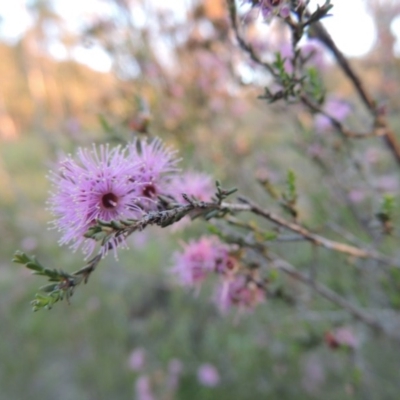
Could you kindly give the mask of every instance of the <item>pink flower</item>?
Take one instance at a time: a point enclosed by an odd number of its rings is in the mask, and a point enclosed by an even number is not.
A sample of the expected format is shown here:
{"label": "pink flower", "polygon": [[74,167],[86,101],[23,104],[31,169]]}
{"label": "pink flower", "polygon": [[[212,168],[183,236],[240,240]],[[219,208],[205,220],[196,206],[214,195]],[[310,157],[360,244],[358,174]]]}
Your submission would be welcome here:
{"label": "pink flower", "polygon": [[353,331],[350,327],[341,327],[332,331],[326,332],[324,338],[325,341],[328,346],[333,349],[337,349],[340,346],[347,348],[353,349],[357,347],[359,342]]}
{"label": "pink flower", "polygon": [[358,340],[354,333],[352,329],[348,327],[342,327],[335,330],[334,334],[336,339],[339,344],[346,347],[352,348],[356,348],[358,345]]}
{"label": "pink flower", "polygon": [[263,19],[267,21],[275,15],[279,15],[284,18],[288,17],[290,13],[290,7],[287,0],[260,0],[260,8]]}
{"label": "pink flower", "polygon": [[128,364],[129,368],[133,370],[134,371],[139,371],[143,369],[145,364],[146,358],[146,352],[144,348],[138,348],[133,351],[132,352],[129,357]]}
{"label": "pink flower", "polygon": [[350,190],[348,194],[349,200],[353,203],[357,204],[362,202],[365,199],[366,195],[365,190],[356,188],[355,188],[351,190]]}
{"label": "pink flower", "polygon": [[[88,256],[93,252],[96,242],[92,239],[85,238],[85,234],[91,226],[95,224],[97,219],[108,221],[136,217],[140,211],[138,204],[140,200],[140,183],[132,181],[132,175],[138,172],[137,164],[127,161],[120,146],[110,150],[108,146],[100,146],[99,152],[93,145],[92,150],[78,149],[77,162],[69,156],[58,164],[56,173],[52,171],[49,178],[53,187],[48,203],[50,210],[56,218],[51,224],[62,233],[59,243],[64,244],[72,243],[71,247],[74,251],[81,246],[84,253]],[[122,243],[116,238],[111,244],[114,249]]]}
{"label": "pink flower", "polygon": [[220,377],[217,369],[212,364],[206,363],[199,366],[197,373],[197,378],[200,384],[204,386],[210,387],[214,387],[218,385],[220,381]]}
{"label": "pink flower", "polygon": [[136,381],[135,387],[136,399],[139,400],[155,400],[155,396],[152,392],[151,383],[149,376],[145,375],[140,375]]}
{"label": "pink flower", "polygon": [[183,203],[187,203],[182,196],[183,193],[187,195],[191,198],[202,201],[211,201],[213,195],[215,191],[213,182],[212,177],[204,173],[201,173],[192,171],[188,171],[180,175],[177,175],[172,179],[169,190],[169,194],[174,197],[178,201]]}
{"label": "pink flower", "polygon": [[398,191],[399,186],[399,182],[396,176],[392,175],[384,175],[379,178],[375,183],[375,185],[376,189],[380,191],[380,192],[393,193]]}
{"label": "pink flower", "polygon": [[[340,122],[344,121],[348,116],[351,112],[350,106],[347,102],[333,98],[332,98],[327,100],[324,106],[324,110],[327,114]],[[331,121],[325,115],[319,114],[315,118],[314,123],[315,127],[318,132],[324,132],[330,130],[332,127]]]}
{"label": "pink flower", "polygon": [[[310,40],[299,48],[301,55],[301,57],[306,66],[312,66],[318,69],[324,68],[325,64],[323,53],[323,49],[319,42],[315,40]],[[292,44],[288,42],[280,45],[278,49],[282,59],[284,59],[284,68],[287,74],[293,74],[293,66],[292,62],[294,56]]]}
{"label": "pink flower", "polygon": [[[269,22],[274,16],[278,15],[284,18],[288,17],[290,13],[290,4],[289,0],[244,0],[243,4],[244,3],[250,3],[252,8],[253,9],[257,9],[260,11],[264,21]],[[298,0],[297,4],[300,6],[304,0]]]}
{"label": "pink flower", "polygon": [[[202,201],[211,201],[215,190],[212,179],[208,174],[190,171],[181,175],[177,175],[172,179],[167,193],[181,203],[187,204],[187,201],[183,198],[182,194],[185,194],[191,198]],[[190,214],[180,220],[171,227],[171,231],[177,231],[184,228],[190,224]]]}
{"label": "pink flower", "polygon": [[219,309],[223,312],[230,311],[231,307],[235,306],[243,310],[251,310],[257,305],[265,300],[265,294],[263,289],[259,287],[255,281],[251,277],[241,274],[231,276],[227,275],[223,280],[217,292],[216,301]]}
{"label": "pink flower", "polygon": [[135,166],[132,170],[132,181],[139,184],[141,200],[140,206],[146,211],[152,210],[156,208],[158,196],[168,192],[168,188],[172,175],[178,171],[176,166],[179,161],[176,157],[176,151],[166,148],[163,144],[160,139],[157,138],[149,143],[143,140],[135,140],[129,147],[129,152],[128,159],[133,166]]}
{"label": "pink flower", "polygon": [[169,362],[168,367],[168,374],[167,385],[170,390],[174,390],[178,387],[179,381],[179,379],[181,375],[183,370],[183,366],[182,362],[178,359],[173,359]]}
{"label": "pink flower", "polygon": [[324,56],[324,49],[320,42],[314,39],[310,39],[300,47],[301,54],[303,59],[306,60],[306,64],[310,66],[314,66],[317,70],[323,70],[326,66],[326,62]]}
{"label": "pink flower", "polygon": [[294,56],[292,47],[290,43],[285,43],[280,47],[279,52],[281,56],[284,61],[284,68],[286,72],[286,73],[291,74],[293,73],[293,67],[292,62],[293,56]]}
{"label": "pink flower", "polygon": [[197,241],[192,241],[187,244],[184,244],[184,248],[183,252],[177,252],[174,256],[175,265],[171,270],[172,273],[176,274],[181,284],[185,286],[195,286],[202,283],[210,272],[222,272],[232,267],[232,261],[227,246],[219,242],[217,238],[211,237],[203,237]]}

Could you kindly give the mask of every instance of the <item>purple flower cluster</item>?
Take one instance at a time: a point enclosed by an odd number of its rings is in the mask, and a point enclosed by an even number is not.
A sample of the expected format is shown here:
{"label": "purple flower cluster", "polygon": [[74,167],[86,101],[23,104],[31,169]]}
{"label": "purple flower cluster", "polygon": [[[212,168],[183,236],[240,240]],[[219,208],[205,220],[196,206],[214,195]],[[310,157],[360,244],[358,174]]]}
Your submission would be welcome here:
{"label": "purple flower cluster", "polygon": [[[252,9],[256,9],[260,11],[262,17],[265,21],[269,21],[274,16],[278,15],[283,18],[287,18],[290,14],[290,0],[244,0],[242,4],[250,4]],[[304,0],[298,0],[298,6],[302,5]]]}
{"label": "purple flower cluster", "polygon": [[221,278],[216,293],[215,300],[219,309],[225,313],[233,306],[246,310],[249,310],[264,300],[265,296],[264,290],[258,285],[256,277],[240,269],[238,260],[232,254],[232,249],[222,243],[215,237],[203,237],[196,241],[192,241],[184,245],[183,251],[175,253],[174,258],[174,266],[170,271],[177,276],[179,282],[184,286],[199,288],[202,282],[211,274],[217,274]]}
{"label": "purple flower cluster", "polygon": [[[333,118],[342,123],[351,113],[351,106],[346,102],[334,97],[330,97],[332,98],[327,99],[324,105],[324,112]],[[318,133],[326,132],[332,129],[332,124],[329,118],[322,114],[317,114],[314,120],[314,126]]]}
{"label": "purple flower cluster", "polygon": [[75,250],[81,246],[85,254],[89,255],[94,251],[95,241],[85,238],[85,234],[91,226],[95,224],[98,219],[109,221],[118,219],[135,218],[141,213],[138,204],[140,197],[140,185],[131,178],[138,170],[138,162],[130,162],[121,148],[117,147],[111,150],[108,146],[100,146],[99,151],[93,146],[92,150],[79,149],[75,161],[70,155],[59,163],[57,172],[51,172],[50,179],[53,185],[53,191],[48,202],[50,210],[56,218],[52,223],[62,234],[59,244],[72,244],[71,248]]}
{"label": "purple flower cluster", "polygon": [[187,201],[182,197],[182,193],[184,193],[190,198],[194,198],[201,201],[211,201],[213,195],[215,191],[214,188],[214,183],[210,175],[203,173],[193,171],[189,171],[182,174],[177,175],[172,179],[170,189],[172,193],[178,194],[177,200],[183,203]]}
{"label": "purple flower cluster", "polygon": [[264,301],[265,297],[265,291],[260,287],[255,278],[247,274],[236,274],[226,276],[218,290],[216,298],[217,305],[221,311],[226,312],[231,308],[236,306],[243,310],[251,310],[258,304]]}
{"label": "purple flower cluster", "polygon": [[[178,201],[182,201],[181,194],[185,192],[190,196],[207,199],[210,195],[210,188],[207,184],[211,179],[203,175],[192,173],[178,175],[176,152],[165,147],[159,138],[149,142],[142,140],[135,140],[124,148],[118,147],[110,149],[109,145],[78,150],[76,159],[69,156],[59,162],[55,171],[50,173],[52,189],[48,203],[49,209],[56,218],[51,224],[62,234],[59,244],[70,244],[72,249],[77,250],[80,246],[87,257],[92,253],[96,245],[95,240],[84,237],[89,229],[96,224],[97,220],[109,221],[140,217],[146,212],[157,209],[159,195],[174,197]],[[114,249],[125,243],[119,239],[115,239],[107,244]]]}
{"label": "purple flower cluster", "polygon": [[[320,45],[318,41],[312,39],[299,46],[300,56],[304,65],[309,68],[309,67],[313,67],[321,71],[326,67],[326,62],[322,45]],[[292,74],[294,72],[293,65],[294,52],[291,43],[287,42],[281,44],[277,49],[284,61],[284,69],[288,74]]]}
{"label": "purple flower cluster", "polygon": [[174,176],[178,171],[177,166],[179,160],[175,157],[177,152],[166,148],[158,137],[149,143],[139,140],[134,140],[128,147],[128,161],[137,165],[136,169],[133,173],[131,179],[138,184],[139,188],[140,206],[144,211],[148,211],[156,209],[158,196],[163,195],[174,194],[176,193],[170,193],[169,186]]}
{"label": "purple flower cluster", "polygon": [[181,284],[185,286],[197,286],[203,282],[210,272],[223,272],[233,268],[232,260],[229,255],[229,248],[212,237],[203,237],[197,241],[192,241],[183,245],[183,252],[178,252],[174,254],[174,266],[171,271],[176,274]]}

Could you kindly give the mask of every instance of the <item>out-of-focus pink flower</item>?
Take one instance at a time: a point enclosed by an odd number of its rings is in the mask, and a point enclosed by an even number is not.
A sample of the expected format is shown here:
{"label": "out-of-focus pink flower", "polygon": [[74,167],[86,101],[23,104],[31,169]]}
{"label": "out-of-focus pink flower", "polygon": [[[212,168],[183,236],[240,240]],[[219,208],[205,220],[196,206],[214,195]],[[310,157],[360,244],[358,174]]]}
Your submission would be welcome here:
{"label": "out-of-focus pink flower", "polygon": [[333,349],[335,349],[341,346],[352,349],[356,348],[358,346],[359,342],[353,331],[350,327],[341,327],[336,329],[325,334],[325,341],[327,345]]}
{"label": "out-of-focus pink flower", "polygon": [[155,397],[152,392],[151,384],[149,376],[145,375],[142,375],[137,378],[135,385],[135,388],[136,400],[155,400]]}
{"label": "out-of-focus pink flower", "polygon": [[399,188],[399,182],[396,176],[391,175],[387,175],[379,177],[375,184],[376,189],[382,192],[390,193],[397,192]]}
{"label": "out-of-focus pink flower", "polygon": [[251,310],[257,305],[265,300],[265,292],[257,285],[255,281],[246,275],[237,274],[235,275],[226,275],[222,282],[217,290],[217,294],[215,300],[219,309],[223,312],[227,312],[233,307],[237,307],[242,310]]}
{"label": "out-of-focus pink flower", "polygon": [[220,242],[216,237],[203,237],[199,240],[190,242],[184,245],[183,252],[176,252],[174,255],[174,266],[170,271],[177,276],[181,284],[187,286],[195,286],[201,284],[210,272],[222,272],[230,268],[233,264],[230,256],[228,247]]}
{"label": "out-of-focus pink flower", "polygon": [[146,359],[146,352],[144,348],[135,348],[137,349],[133,350],[129,357],[128,362],[128,367],[134,371],[139,371],[143,369],[145,365]]}
{"label": "out-of-focus pink flower", "polygon": [[292,47],[290,43],[285,43],[279,48],[279,52],[281,56],[284,61],[284,67],[285,71],[289,74],[293,74],[293,69],[292,60],[294,55],[293,52]]}
{"label": "out-of-focus pink flower", "polygon": [[362,202],[365,199],[366,195],[365,190],[355,188],[351,190],[350,191],[348,194],[349,200],[353,203],[357,204]]}
{"label": "out-of-focus pink flower", "polygon": [[[334,98],[332,98],[327,100],[325,104],[323,109],[327,114],[340,122],[344,121],[348,117],[351,112],[351,107],[347,102]],[[318,114],[315,118],[314,123],[317,132],[324,132],[328,131],[332,128],[332,124],[329,118],[322,114]]]}
{"label": "out-of-focus pink flower", "polygon": [[[183,198],[182,194],[185,194],[191,198],[202,201],[211,201],[215,190],[212,178],[208,174],[191,171],[189,171],[176,176],[172,179],[167,193],[178,201],[178,202],[186,204],[188,202]],[[171,227],[172,231],[177,231],[185,228],[190,222],[190,216],[187,215]]]}
{"label": "out-of-focus pink flower", "polygon": [[350,348],[356,348],[358,345],[358,340],[353,331],[350,327],[342,327],[335,330],[334,334],[336,338],[336,339],[339,344]]}
{"label": "out-of-focus pink flower", "polygon": [[204,71],[208,71],[208,74],[202,74],[198,77],[194,83],[202,92],[206,92],[208,93],[211,88],[215,93],[220,89],[223,93],[226,89],[226,77],[229,72],[226,64],[220,58],[209,52],[205,51],[198,51],[195,53],[195,57],[194,61],[198,69]]}
{"label": "out-of-focus pink flower", "polygon": [[[279,15],[283,18],[289,17],[290,13],[290,0],[244,0],[242,4],[250,3],[252,10],[256,9],[260,12],[264,21],[269,22],[274,16]],[[299,6],[303,4],[305,0],[298,0],[297,4]]]}
{"label": "out-of-focus pink flower", "polygon": [[[323,48],[317,41],[313,40],[309,40],[308,42],[302,45],[299,49],[301,53],[301,56],[307,66],[312,66],[320,70],[324,68],[325,64],[323,53]],[[289,74],[293,74],[293,67],[292,60],[294,55],[291,43],[287,42],[279,46],[278,51],[284,61],[284,67],[285,71]]]}
{"label": "out-of-focus pink flower", "polygon": [[178,386],[179,382],[179,378],[181,374],[183,369],[183,365],[181,361],[178,359],[173,359],[169,362],[168,367],[168,379],[167,384],[169,389],[175,390]]}
{"label": "out-of-focus pink flower", "polygon": [[324,55],[324,49],[320,42],[314,39],[310,39],[300,47],[301,54],[303,59],[306,60],[306,64],[310,66],[314,66],[317,70],[322,70],[326,67],[326,63]]}
{"label": "out-of-focus pink flower", "polygon": [[207,363],[200,365],[197,372],[197,374],[198,382],[204,386],[210,387],[214,387],[218,385],[220,381],[220,376],[216,367],[211,364]]}
{"label": "out-of-focus pink flower", "polygon": [[183,193],[187,195],[191,198],[194,198],[201,201],[210,201],[215,191],[213,181],[210,175],[203,173],[196,172],[192,171],[189,171],[182,174],[175,176],[172,180],[170,184],[169,190],[169,194],[179,201],[179,202],[186,203],[186,201],[182,196]]}
{"label": "out-of-focus pink flower", "polygon": [[287,0],[260,0],[260,8],[263,19],[266,21],[270,20],[274,15],[279,15],[285,18],[289,16],[290,12],[290,7]]}

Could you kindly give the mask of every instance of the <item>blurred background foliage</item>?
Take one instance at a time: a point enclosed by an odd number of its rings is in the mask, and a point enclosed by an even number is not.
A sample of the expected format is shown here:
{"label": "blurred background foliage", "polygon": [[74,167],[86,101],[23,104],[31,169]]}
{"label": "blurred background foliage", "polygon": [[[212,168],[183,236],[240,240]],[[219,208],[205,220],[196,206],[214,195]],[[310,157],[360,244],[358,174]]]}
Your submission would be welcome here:
{"label": "blurred background foliage", "polygon": [[[82,257],[58,246],[56,233],[46,229],[50,217],[45,204],[49,188],[46,173],[61,154],[92,143],[129,141],[133,134],[156,135],[180,150],[183,166],[208,172],[228,186],[236,185],[241,193],[279,211],[278,207],[256,181],[267,178],[283,191],[288,168],[297,171],[300,214],[307,225],[322,229],[327,220],[332,222],[331,238],[342,239],[346,230],[363,240],[380,229],[372,221],[384,191],[398,195],[398,174],[394,163],[377,138],[350,144],[331,133],[323,137],[314,134],[312,118],[301,109],[280,104],[269,105],[257,98],[270,79],[247,60],[232,41],[224,0],[185,1],[183,6],[161,7],[160,2],[135,0],[93,1],[93,9],[74,22],[66,19],[55,0],[31,0],[24,6],[30,22],[16,40],[0,36],[0,339],[0,399],[144,399],[138,377],[147,377],[157,399],[370,399],[397,399],[400,388],[399,346],[373,334],[347,315],[285,277],[278,277],[276,295],[251,314],[220,316],[212,302],[212,290],[206,286],[197,297],[174,286],[168,272],[170,257],[180,241],[207,233],[207,223],[197,221],[183,233],[151,229],[132,237],[130,250],[121,252],[119,262],[108,256],[88,284],[73,296],[71,306],[63,302],[50,312],[32,313],[29,303],[39,282],[24,269],[10,262],[16,248],[35,254],[47,265],[72,271],[82,266]],[[319,249],[317,256],[309,244],[276,244],[275,252],[283,252],[300,270],[318,262],[318,277],[333,289],[365,307],[386,308],[390,319],[400,307],[400,278],[397,273],[368,274],[377,266],[367,261],[362,269],[353,261]],[[375,46],[367,55],[350,60],[377,99],[384,101],[393,128],[400,129],[400,60],[393,52],[395,38],[389,25],[400,12],[395,1],[367,1],[367,7],[378,31]],[[328,90],[352,103],[353,110],[348,122],[358,128],[369,122],[347,81],[329,59],[322,74]],[[333,349],[325,335],[337,326],[349,326],[359,342],[354,349]],[[198,368],[208,362],[218,371],[217,384],[205,383],[198,377]],[[359,166],[374,183],[371,197],[364,198],[363,187],[358,187]],[[269,33],[271,40],[263,51],[267,54],[285,36],[275,24]],[[101,52],[102,57],[92,56],[90,67],[77,61],[76,55],[83,49]],[[144,364],[136,367],[129,361],[139,348],[146,353]],[[382,239],[382,249],[391,251],[397,247],[397,236]],[[176,385],[169,383],[174,359],[180,366]],[[262,29],[247,32],[254,42],[263,43]],[[368,229],[359,228],[362,220]]]}

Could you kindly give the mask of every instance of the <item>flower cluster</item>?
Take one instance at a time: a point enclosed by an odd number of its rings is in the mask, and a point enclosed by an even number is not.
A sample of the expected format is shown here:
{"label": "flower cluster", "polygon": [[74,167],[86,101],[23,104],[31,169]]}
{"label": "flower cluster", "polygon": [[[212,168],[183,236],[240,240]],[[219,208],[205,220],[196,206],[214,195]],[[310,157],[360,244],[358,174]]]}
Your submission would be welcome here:
{"label": "flower cluster", "polygon": [[[326,66],[326,62],[324,53],[323,48],[316,40],[311,39],[298,47],[300,59],[301,59],[302,65],[308,68],[312,67],[320,71],[322,71]],[[284,68],[286,73],[291,74],[294,72],[293,65],[294,52],[291,43],[286,42],[278,46],[277,50],[280,54],[284,62]]]}
{"label": "flower cluster", "polygon": [[272,16],[277,15],[284,17],[284,18],[288,16],[290,12],[290,8],[287,0],[245,0],[244,4],[245,3],[250,3],[252,8],[258,9],[261,13],[264,20],[269,20]]}
{"label": "flower cluster", "polygon": [[[335,97],[331,97],[326,100],[323,111],[330,116],[340,122],[343,122],[351,113],[351,108],[349,103]],[[332,123],[330,119],[326,116],[322,114],[317,114],[314,121],[315,128],[319,133],[326,132],[332,129]]]}
{"label": "flower cluster", "polygon": [[215,237],[203,237],[196,241],[192,241],[183,245],[183,251],[175,253],[174,258],[174,266],[171,271],[178,279],[183,286],[194,287],[199,288],[202,282],[212,273],[219,275],[220,279],[220,283],[216,291],[215,300],[219,309],[224,312],[228,311],[233,305],[241,309],[249,310],[264,300],[265,293],[259,281],[255,275],[241,269],[238,261],[232,253],[232,249],[228,246],[222,243]]}
{"label": "flower cluster", "polygon": [[133,173],[131,179],[138,184],[140,191],[140,206],[145,211],[156,210],[158,197],[161,195],[175,194],[170,192],[169,186],[174,174],[178,172],[177,166],[178,160],[176,157],[176,152],[166,148],[158,138],[149,143],[139,140],[134,140],[128,147],[128,158],[131,163],[137,164],[137,168]]}
{"label": "flower cluster", "polygon": [[83,251],[88,256],[94,251],[95,241],[85,238],[85,234],[92,225],[99,219],[107,221],[137,217],[141,212],[138,202],[140,198],[140,185],[131,178],[138,170],[138,162],[131,162],[125,155],[125,151],[119,147],[111,149],[107,146],[101,146],[98,151],[93,145],[92,151],[79,148],[76,161],[70,155],[59,163],[57,172],[51,172],[50,179],[53,185],[53,189],[48,202],[50,210],[56,218],[51,224],[62,233],[60,244],[72,244],[71,248],[75,250],[82,245]]}
{"label": "flower cluster", "polygon": [[[76,160],[69,156],[59,162],[55,172],[51,172],[49,178],[53,186],[48,203],[50,210],[55,217],[52,225],[62,233],[60,244],[71,244],[71,248],[76,251],[80,246],[87,257],[94,251],[96,241],[85,236],[89,229],[96,224],[98,220],[109,222],[114,220],[135,219],[150,211],[155,210],[159,207],[159,195],[168,196],[182,202],[182,193],[186,193],[190,196],[209,199],[211,179],[201,174],[189,173],[180,176],[177,166],[178,160],[175,152],[165,147],[159,138],[151,141],[136,140],[124,147],[116,147],[112,149],[107,145],[102,145],[98,150],[94,145],[92,149],[78,149]],[[115,238],[107,245],[114,250],[125,242],[121,239]]]}
{"label": "flower cluster", "polygon": [[324,338],[327,345],[332,349],[336,349],[340,347],[350,349],[356,349],[359,344],[359,340],[353,331],[350,327],[343,326],[331,331],[326,332]]}
{"label": "flower cluster", "polygon": [[225,312],[234,307],[238,307],[244,310],[250,310],[260,303],[264,301],[265,297],[265,292],[258,280],[253,274],[248,273],[244,274],[227,275],[218,289],[216,300],[218,306],[221,311]]}
{"label": "flower cluster", "polygon": [[211,178],[208,174],[192,171],[187,171],[187,172],[177,175],[172,179],[170,187],[170,192],[174,195],[179,197],[176,200],[185,204],[186,200],[182,197],[182,193],[184,193],[190,198],[194,198],[201,201],[211,201],[213,195],[215,191],[214,188],[214,183]]}
{"label": "flower cluster", "polygon": [[[270,21],[272,17],[279,15],[279,16],[283,18],[287,18],[290,14],[290,0],[244,0],[243,4],[250,4],[252,9],[257,9],[261,14],[264,21]],[[302,5],[304,0],[298,0],[298,6]]]}

